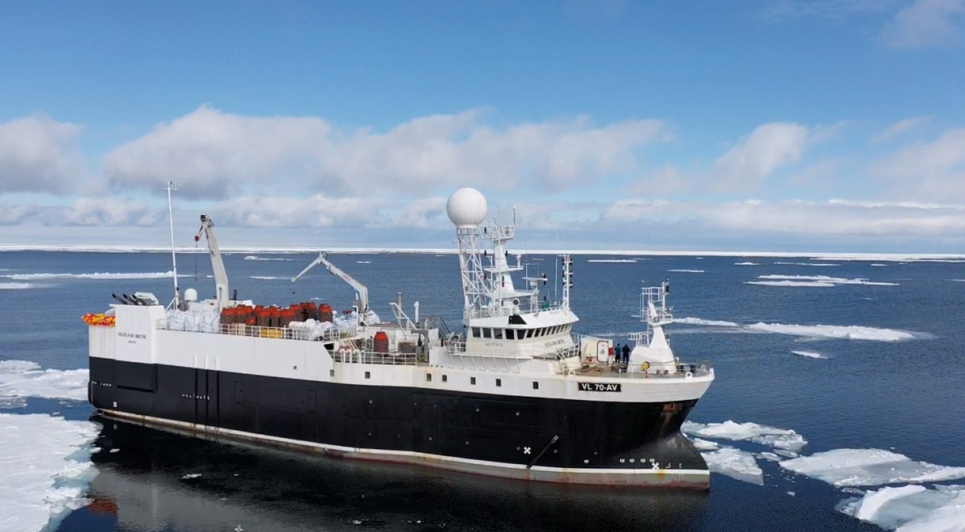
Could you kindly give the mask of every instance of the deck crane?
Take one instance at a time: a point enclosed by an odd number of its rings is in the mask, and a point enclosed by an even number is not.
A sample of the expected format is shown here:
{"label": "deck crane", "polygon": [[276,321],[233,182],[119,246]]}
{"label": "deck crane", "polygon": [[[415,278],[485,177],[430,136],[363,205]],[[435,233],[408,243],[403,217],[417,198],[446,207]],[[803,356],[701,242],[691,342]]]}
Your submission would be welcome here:
{"label": "deck crane", "polygon": [[205,235],[212,264],[212,268],[217,290],[216,296],[217,306],[219,311],[227,307],[230,300],[228,278],[221,255],[220,249],[217,242],[213,229],[214,225],[212,220],[203,213],[200,217],[201,223],[201,227],[195,237],[195,242],[199,241],[202,233]]}
{"label": "deck crane", "polygon": [[321,252],[317,258],[297,275],[291,279],[292,284],[316,266],[322,264],[329,272],[343,280],[355,289],[359,304],[359,314],[364,315],[369,311],[368,290],[365,286],[329,261],[326,257],[327,253]]}

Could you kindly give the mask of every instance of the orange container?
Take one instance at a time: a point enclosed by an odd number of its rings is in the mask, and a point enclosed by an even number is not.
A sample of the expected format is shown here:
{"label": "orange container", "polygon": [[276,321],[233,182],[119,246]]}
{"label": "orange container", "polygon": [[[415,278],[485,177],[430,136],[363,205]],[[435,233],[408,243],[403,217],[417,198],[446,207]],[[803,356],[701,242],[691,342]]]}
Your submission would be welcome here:
{"label": "orange container", "polygon": [[374,335],[373,344],[373,350],[378,353],[385,353],[389,352],[389,339],[387,333],[383,331],[379,331]]}

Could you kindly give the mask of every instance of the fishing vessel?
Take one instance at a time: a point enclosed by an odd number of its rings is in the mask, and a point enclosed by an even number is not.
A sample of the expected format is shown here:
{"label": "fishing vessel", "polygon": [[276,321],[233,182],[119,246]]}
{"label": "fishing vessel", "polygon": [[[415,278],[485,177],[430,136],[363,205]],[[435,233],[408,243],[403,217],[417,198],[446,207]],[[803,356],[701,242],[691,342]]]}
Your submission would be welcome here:
{"label": "fishing vessel", "polygon": [[487,203],[481,192],[464,187],[451,195],[445,208],[456,232],[463,298],[462,329],[451,332],[443,319],[419,316],[418,304],[407,315],[400,299],[390,303],[394,319],[384,322],[369,308],[368,289],[321,254],[294,281],[319,264],[350,284],[358,295],[351,312],[337,317],[326,304],[298,303],[286,309],[259,306],[233,297],[211,219],[202,215],[199,236],[206,238],[215,280],[214,298],[200,300],[193,288],[180,295],[175,272],[175,298],[165,307],[151,292],[118,296],[105,315],[88,315],[90,360],[89,402],[102,414],[146,424],[166,426],[212,436],[248,440],[353,458],[414,464],[506,478],[563,483],[709,488],[709,471],[700,454],[678,429],[715,378],[710,364],[681,364],[670,348],[663,328],[674,321],[668,304],[669,282],[641,290],[641,316],[647,330],[632,336],[636,344],[626,364],[611,357],[612,340],[574,333],[578,318],[571,308],[573,258],[562,256],[562,299],[550,300],[540,292],[550,280],[546,274],[527,274],[522,257],[508,252],[516,227],[487,217]]}

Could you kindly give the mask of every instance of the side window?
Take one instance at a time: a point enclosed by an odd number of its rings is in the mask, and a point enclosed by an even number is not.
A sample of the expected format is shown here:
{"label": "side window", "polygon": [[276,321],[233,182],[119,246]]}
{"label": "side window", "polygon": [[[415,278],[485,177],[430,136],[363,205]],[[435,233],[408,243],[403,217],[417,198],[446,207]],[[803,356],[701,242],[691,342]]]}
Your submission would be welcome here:
{"label": "side window", "polygon": [[479,338],[481,337],[480,332],[480,328],[478,327],[473,327],[472,330],[472,337]]}
{"label": "side window", "polygon": [[494,329],[494,339],[503,339],[503,329]]}
{"label": "side window", "polygon": [[492,329],[486,328],[482,328],[483,338],[487,338],[488,339],[492,337],[491,330]]}
{"label": "side window", "polygon": [[510,340],[514,340],[515,338],[515,331],[512,329],[506,329],[506,339]]}

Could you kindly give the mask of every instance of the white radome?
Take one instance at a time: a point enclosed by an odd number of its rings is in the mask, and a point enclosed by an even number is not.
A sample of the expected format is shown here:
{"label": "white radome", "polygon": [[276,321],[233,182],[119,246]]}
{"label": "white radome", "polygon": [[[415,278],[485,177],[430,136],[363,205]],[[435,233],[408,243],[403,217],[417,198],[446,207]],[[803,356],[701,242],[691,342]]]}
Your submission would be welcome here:
{"label": "white radome", "polygon": [[485,197],[477,189],[466,187],[455,191],[448,199],[446,208],[448,217],[453,224],[460,228],[469,227],[476,227],[484,220],[487,213],[487,203]]}
{"label": "white radome", "polygon": [[188,288],[184,293],[184,300],[189,302],[193,302],[197,301],[198,295],[196,290],[192,288]]}

